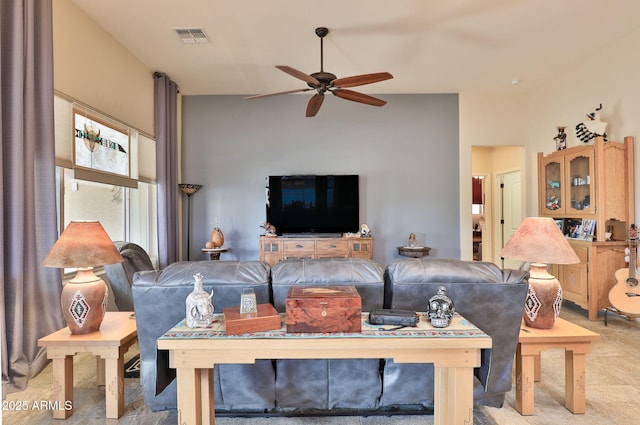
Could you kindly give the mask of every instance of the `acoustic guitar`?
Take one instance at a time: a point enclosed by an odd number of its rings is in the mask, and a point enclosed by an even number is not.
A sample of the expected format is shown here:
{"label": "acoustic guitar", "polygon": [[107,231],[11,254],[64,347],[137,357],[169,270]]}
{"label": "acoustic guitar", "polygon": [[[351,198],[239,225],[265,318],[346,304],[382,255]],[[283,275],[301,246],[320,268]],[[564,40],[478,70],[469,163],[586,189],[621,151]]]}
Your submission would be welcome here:
{"label": "acoustic guitar", "polygon": [[636,226],[632,224],[629,231],[629,237],[628,241],[629,251],[629,268],[620,269],[615,272],[617,284],[609,291],[609,300],[614,308],[623,313],[631,315],[640,315],[640,287],[639,282],[636,276],[637,242],[638,234]]}

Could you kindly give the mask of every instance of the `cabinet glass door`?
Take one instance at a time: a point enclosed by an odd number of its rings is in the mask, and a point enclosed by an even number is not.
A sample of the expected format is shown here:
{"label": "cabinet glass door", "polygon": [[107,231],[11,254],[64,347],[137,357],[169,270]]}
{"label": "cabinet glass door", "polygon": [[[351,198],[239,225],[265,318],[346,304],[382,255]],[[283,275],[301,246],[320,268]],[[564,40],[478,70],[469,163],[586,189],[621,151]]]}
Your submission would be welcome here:
{"label": "cabinet glass door", "polygon": [[563,198],[563,181],[562,177],[563,173],[563,164],[562,159],[550,161],[544,165],[544,204],[543,202],[545,215],[558,215],[564,213],[565,209]]}
{"label": "cabinet glass door", "polygon": [[589,151],[572,157],[567,157],[568,169],[568,194],[569,198],[567,204],[565,205],[566,211],[579,216],[589,215],[595,212],[592,186],[594,176],[593,151]]}

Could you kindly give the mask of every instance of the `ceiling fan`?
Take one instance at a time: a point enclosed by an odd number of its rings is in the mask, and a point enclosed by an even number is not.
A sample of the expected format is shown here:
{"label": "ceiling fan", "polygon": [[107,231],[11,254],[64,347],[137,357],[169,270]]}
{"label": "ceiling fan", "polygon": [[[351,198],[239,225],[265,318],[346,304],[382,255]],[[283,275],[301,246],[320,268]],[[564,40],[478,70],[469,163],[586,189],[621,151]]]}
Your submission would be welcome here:
{"label": "ceiling fan", "polygon": [[289,66],[281,65],[275,66],[280,70],[307,83],[309,87],[281,92],[245,97],[245,99],[252,99],[270,96],[314,90],[316,91],[307,104],[306,117],[314,117],[317,113],[322,105],[325,93],[329,92],[343,99],[374,106],[382,106],[386,104],[386,101],[361,93],[345,88],[369,84],[393,78],[390,73],[384,72],[360,75],[342,78],[337,78],[334,74],[323,71],[323,39],[330,31],[325,27],[320,27],[315,30],[316,35],[320,38],[320,71],[311,74],[307,74]]}

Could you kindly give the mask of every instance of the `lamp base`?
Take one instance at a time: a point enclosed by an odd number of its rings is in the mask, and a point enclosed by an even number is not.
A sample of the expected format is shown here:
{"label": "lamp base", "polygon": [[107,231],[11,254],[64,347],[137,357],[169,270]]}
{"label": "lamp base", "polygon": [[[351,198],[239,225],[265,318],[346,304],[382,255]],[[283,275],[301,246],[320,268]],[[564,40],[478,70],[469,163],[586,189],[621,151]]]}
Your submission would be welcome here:
{"label": "lamp base", "polygon": [[108,296],[106,284],[104,281],[95,275],[92,268],[78,269],[77,275],[63,287],[61,299],[62,310],[67,324],[72,334],[88,334],[99,330],[106,311]]}
{"label": "lamp base", "polygon": [[530,271],[529,286],[528,292],[525,303],[524,320],[526,325],[533,328],[545,329],[549,329],[553,327],[559,315],[562,303],[562,290],[559,281],[552,275],[547,272],[547,265],[538,263],[532,263]]}

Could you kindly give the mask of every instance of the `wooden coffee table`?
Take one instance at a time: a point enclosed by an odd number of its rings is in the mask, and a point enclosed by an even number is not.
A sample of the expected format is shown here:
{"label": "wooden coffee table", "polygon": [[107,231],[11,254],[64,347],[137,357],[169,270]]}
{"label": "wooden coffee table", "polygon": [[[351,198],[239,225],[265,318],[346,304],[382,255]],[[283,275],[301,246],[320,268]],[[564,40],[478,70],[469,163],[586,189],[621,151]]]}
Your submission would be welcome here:
{"label": "wooden coffee table", "polygon": [[586,383],[585,371],[586,363],[586,355],[591,349],[591,342],[600,339],[598,334],[563,319],[559,318],[552,329],[537,329],[528,327],[523,324],[520,332],[515,361],[516,371],[516,409],[523,415],[534,415],[534,381],[540,381],[541,371],[541,361],[540,354],[543,350],[551,348],[563,348],[565,352],[565,405],[573,414],[584,414],[586,409],[585,387]]}
{"label": "wooden coffee table", "polygon": [[[177,370],[177,390],[178,416],[181,424],[214,424],[213,364],[254,363],[256,359],[319,359],[392,358],[399,363],[434,363],[434,421],[435,425],[473,423],[473,368],[479,366],[481,349],[492,347],[492,341],[490,337],[457,314],[453,321],[464,325],[466,330],[453,334],[452,327],[441,329],[432,328],[421,336],[412,335],[412,328],[403,336],[401,331],[382,337],[367,332],[363,322],[363,332],[336,336],[328,334],[286,334],[284,327],[278,331],[231,336],[208,330],[193,330],[199,335],[190,337],[190,330],[180,323],[158,339],[158,349],[170,351],[170,366]],[[221,322],[221,314],[214,320]]]}
{"label": "wooden coffee table", "polygon": [[137,340],[136,320],[132,317],[132,312],[107,312],[105,316],[99,331],[83,335],[71,335],[68,326],[38,340],[38,345],[46,347],[48,359],[53,359],[53,400],[59,408],[53,410],[53,417],[57,419],[64,419],[72,415],[74,410],[73,395],[73,356],[80,352],[88,352],[97,355],[97,385],[105,385],[106,417],[116,419],[123,415],[124,409],[124,354]]}

